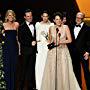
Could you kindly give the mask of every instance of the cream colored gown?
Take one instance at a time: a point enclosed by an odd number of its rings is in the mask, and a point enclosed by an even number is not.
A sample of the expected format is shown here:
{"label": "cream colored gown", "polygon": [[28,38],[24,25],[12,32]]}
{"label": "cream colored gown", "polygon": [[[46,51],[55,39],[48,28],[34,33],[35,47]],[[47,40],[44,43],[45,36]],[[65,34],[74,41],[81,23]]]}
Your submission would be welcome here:
{"label": "cream colored gown", "polygon": [[[72,61],[70,56],[69,51],[66,44],[64,44],[57,47],[57,61],[56,58],[56,48],[54,48],[48,51],[47,61],[46,62],[44,72],[42,83],[41,88],[41,90],[81,90],[77,81],[73,70]],[[64,40],[66,39],[66,35],[65,31],[67,26],[65,25],[63,25],[62,28],[63,29],[59,32],[61,33],[60,40]],[[55,28],[57,27],[53,26],[51,30],[52,40],[55,40],[56,38],[55,32],[56,34]],[[56,71],[56,67],[57,65],[57,69]]]}

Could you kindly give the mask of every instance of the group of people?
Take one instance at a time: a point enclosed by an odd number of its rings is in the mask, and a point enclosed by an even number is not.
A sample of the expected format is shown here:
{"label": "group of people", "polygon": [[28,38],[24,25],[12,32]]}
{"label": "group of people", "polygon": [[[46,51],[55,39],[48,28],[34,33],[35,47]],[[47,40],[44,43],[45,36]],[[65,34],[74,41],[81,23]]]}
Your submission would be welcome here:
{"label": "group of people", "polygon": [[[27,9],[24,13],[24,17],[25,21],[20,25],[16,20],[16,16],[13,10],[8,10],[6,13],[5,17],[5,21],[3,24],[2,34],[4,39],[4,43],[2,47],[3,57],[4,72],[4,76],[6,83],[6,90],[81,90],[82,88],[81,83],[82,85],[81,78],[81,70],[80,63],[82,63],[84,71],[87,88],[87,90],[90,90],[90,74],[88,66],[89,55],[90,51],[90,27],[86,25],[84,21],[83,21],[85,16],[83,12],[78,12],[76,15],[76,21],[74,25],[72,24],[69,26],[64,24],[63,17],[63,15],[59,12],[54,13],[53,17],[53,21],[52,23],[49,19],[49,15],[47,11],[44,11],[41,15],[42,20],[40,22],[36,22],[36,24],[33,20],[33,14],[31,10]],[[15,81],[17,72],[16,71],[18,58],[19,54],[21,55],[22,59],[21,73],[19,86],[18,88],[15,88]]]}

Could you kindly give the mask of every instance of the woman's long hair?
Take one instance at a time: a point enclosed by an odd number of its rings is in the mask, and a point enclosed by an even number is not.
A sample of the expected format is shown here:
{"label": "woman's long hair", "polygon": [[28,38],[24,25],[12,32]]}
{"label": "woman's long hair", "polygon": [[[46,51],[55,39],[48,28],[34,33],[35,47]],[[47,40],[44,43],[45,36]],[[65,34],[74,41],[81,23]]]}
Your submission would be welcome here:
{"label": "woman's long hair", "polygon": [[16,19],[16,15],[14,11],[12,10],[7,10],[5,17],[5,22],[8,22],[8,14],[11,13],[12,13],[13,17],[13,21],[17,20]]}

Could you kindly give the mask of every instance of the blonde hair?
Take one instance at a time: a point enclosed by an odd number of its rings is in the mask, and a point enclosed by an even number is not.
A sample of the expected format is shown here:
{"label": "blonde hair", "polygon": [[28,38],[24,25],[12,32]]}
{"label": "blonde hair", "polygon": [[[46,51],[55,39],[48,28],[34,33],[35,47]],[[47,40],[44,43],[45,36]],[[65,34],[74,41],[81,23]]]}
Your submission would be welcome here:
{"label": "blonde hair", "polygon": [[7,10],[5,17],[5,22],[9,21],[8,20],[8,18],[7,18],[9,13],[12,13],[13,17],[13,21],[17,20],[16,19],[16,15],[14,11],[12,10]]}
{"label": "blonde hair", "polygon": [[85,14],[82,12],[78,12],[77,15],[82,15],[83,19],[85,18]]}

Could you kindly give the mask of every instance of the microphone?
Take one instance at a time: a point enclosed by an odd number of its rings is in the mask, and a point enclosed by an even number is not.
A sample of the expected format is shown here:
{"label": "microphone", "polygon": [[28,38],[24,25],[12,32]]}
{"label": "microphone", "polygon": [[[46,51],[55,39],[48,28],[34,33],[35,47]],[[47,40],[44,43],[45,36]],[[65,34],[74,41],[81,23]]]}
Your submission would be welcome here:
{"label": "microphone", "polygon": [[57,27],[56,30],[57,34],[59,30]]}
{"label": "microphone", "polygon": [[58,35],[60,38],[61,34],[61,33],[59,33]]}
{"label": "microphone", "polygon": [[59,37],[61,36],[61,33],[59,33],[58,34],[59,30],[60,29],[56,28],[56,32],[57,32]]}
{"label": "microphone", "polygon": [[[57,45],[55,45],[55,43],[53,42],[47,45],[48,46],[48,49],[53,49],[54,47],[57,47]],[[59,29],[58,28],[56,28],[56,32],[58,35],[59,38],[61,36],[61,33],[58,33],[59,32]],[[56,36],[57,37],[57,35]],[[56,38],[56,39],[58,39]],[[57,40],[56,40],[57,41]]]}
{"label": "microphone", "polygon": [[58,35],[60,38],[61,34],[61,33],[59,33]]}

